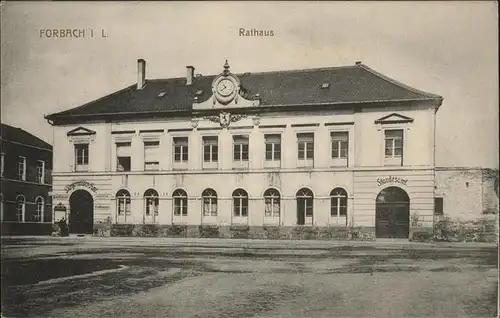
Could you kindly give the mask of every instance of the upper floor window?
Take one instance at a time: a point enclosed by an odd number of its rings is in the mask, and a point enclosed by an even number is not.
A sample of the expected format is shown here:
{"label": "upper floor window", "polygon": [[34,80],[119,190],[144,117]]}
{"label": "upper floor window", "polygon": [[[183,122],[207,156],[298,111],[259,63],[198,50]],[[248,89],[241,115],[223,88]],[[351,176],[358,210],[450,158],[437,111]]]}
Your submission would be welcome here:
{"label": "upper floor window", "polygon": [[309,166],[313,165],[314,155],[314,133],[298,133],[297,136],[298,154],[299,166]]}
{"label": "upper floor window", "polygon": [[45,166],[45,162],[41,160],[39,160],[37,161],[36,172],[36,178],[38,183],[44,183]]}
{"label": "upper floor window", "polygon": [[332,132],[331,134],[332,150],[332,159],[347,159],[348,153],[348,132]]}
{"label": "upper floor window", "polygon": [[403,132],[402,128],[397,130],[385,130],[385,158],[401,158],[403,155]]}
{"label": "upper floor window", "polygon": [[18,176],[19,180],[26,180],[26,158],[21,156],[19,156],[18,159]]}
{"label": "upper floor window", "polygon": [[86,144],[76,144],[74,145],[75,153],[75,167],[77,171],[86,170],[88,169],[89,159],[89,144],[84,143]]}
{"label": "upper floor window", "polygon": [[159,170],[159,161],[160,155],[159,150],[160,142],[158,141],[144,141],[144,170]]}
{"label": "upper floor window", "polygon": [[175,137],[173,138],[174,150],[174,162],[177,163],[187,163],[188,161],[188,137]]}
{"label": "upper floor window", "polygon": [[233,152],[234,156],[233,157],[235,162],[249,161],[249,139],[248,135],[235,135],[237,136],[233,136]]}
{"label": "upper floor window", "polygon": [[265,157],[266,161],[277,161],[281,160],[281,135],[279,134],[267,134],[263,137],[265,137]]}
{"label": "upper floor window", "polygon": [[131,171],[131,142],[117,142],[116,145],[117,167],[117,171]]}
{"label": "upper floor window", "polygon": [[213,163],[218,161],[218,137],[216,136],[204,136],[203,139],[203,161],[206,163]]}

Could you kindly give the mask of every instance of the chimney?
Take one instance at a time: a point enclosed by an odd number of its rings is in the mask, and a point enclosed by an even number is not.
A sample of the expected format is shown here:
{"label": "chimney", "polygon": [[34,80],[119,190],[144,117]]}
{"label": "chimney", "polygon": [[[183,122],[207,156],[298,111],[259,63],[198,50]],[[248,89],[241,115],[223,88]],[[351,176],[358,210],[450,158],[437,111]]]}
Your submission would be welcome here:
{"label": "chimney", "polygon": [[186,79],[186,85],[192,85],[194,77],[194,73],[195,69],[193,66],[186,66],[186,72],[187,70]]}
{"label": "chimney", "polygon": [[143,88],[145,84],[145,79],[146,65],[146,61],[143,59],[138,59],[137,62],[137,85],[137,89],[139,90]]}
{"label": "chimney", "polygon": [[360,65],[363,63],[361,61],[357,61],[356,60],[355,65]]}

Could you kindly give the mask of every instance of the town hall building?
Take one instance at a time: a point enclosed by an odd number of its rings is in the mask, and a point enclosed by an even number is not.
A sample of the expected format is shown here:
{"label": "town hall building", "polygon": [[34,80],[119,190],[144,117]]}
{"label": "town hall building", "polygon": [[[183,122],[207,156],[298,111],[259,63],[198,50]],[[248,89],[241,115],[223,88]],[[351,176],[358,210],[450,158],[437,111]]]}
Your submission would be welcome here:
{"label": "town hall building", "polygon": [[[139,59],[137,83],[82,106],[45,116],[54,129],[53,160],[53,201],[56,221],[62,217],[68,218],[71,233],[92,233],[95,224],[107,221],[117,224],[170,224],[264,227],[339,227],[360,226],[374,233],[377,238],[408,238],[414,230],[432,229],[435,210],[435,143],[436,113],[444,100],[441,96],[421,91],[398,82],[359,62],[349,66],[298,70],[234,74],[227,61],[218,75],[197,75],[193,66],[186,67],[186,78],[146,79],[146,61]],[[419,219],[418,226],[409,221]]]}

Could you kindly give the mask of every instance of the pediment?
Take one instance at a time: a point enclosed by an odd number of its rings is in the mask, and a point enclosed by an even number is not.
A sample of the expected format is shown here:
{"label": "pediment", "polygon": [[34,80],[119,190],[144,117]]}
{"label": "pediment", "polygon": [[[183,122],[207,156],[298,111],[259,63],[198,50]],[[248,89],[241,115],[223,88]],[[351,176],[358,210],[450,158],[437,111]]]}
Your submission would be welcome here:
{"label": "pediment", "polygon": [[410,123],[414,121],[414,119],[400,114],[394,113],[388,115],[375,120],[375,124],[393,124],[406,123]]}
{"label": "pediment", "polygon": [[67,133],[67,136],[81,136],[90,135],[94,135],[96,132],[87,128],[81,126],[72,130]]}

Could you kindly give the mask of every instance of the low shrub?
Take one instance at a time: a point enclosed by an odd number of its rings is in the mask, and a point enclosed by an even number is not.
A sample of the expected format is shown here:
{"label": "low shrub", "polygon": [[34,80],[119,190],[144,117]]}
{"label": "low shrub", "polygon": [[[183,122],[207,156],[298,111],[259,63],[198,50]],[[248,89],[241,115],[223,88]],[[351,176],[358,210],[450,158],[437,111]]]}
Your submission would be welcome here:
{"label": "low shrub", "polygon": [[94,224],[93,229],[93,235],[96,236],[104,237],[111,236],[111,231],[112,225],[110,224]]}
{"label": "low shrub", "polygon": [[110,235],[113,236],[125,237],[132,236],[134,229],[135,225],[131,224],[114,224],[111,226]]}
{"label": "low shrub", "polygon": [[200,225],[199,228],[199,237],[204,238],[218,238],[219,236],[219,227],[217,226],[204,225]]}
{"label": "low shrub", "polygon": [[280,227],[276,226],[264,226],[263,229],[264,237],[265,239],[276,240],[283,238],[281,234],[281,232]]}
{"label": "low shrub", "polygon": [[483,219],[475,221],[467,221],[453,220],[448,217],[443,217],[435,222],[434,229],[434,239],[437,241],[460,242],[497,242],[497,224],[495,219]]}
{"label": "low shrub", "polygon": [[430,233],[426,231],[416,231],[418,232],[413,232],[410,237],[410,241],[419,242],[429,242],[433,240],[433,235]]}
{"label": "low shrub", "polygon": [[231,238],[242,239],[248,239],[249,237],[249,231],[250,231],[248,226],[244,226],[242,227],[231,227],[230,230],[231,234]]}
{"label": "low shrub", "polygon": [[161,234],[161,236],[170,237],[187,237],[187,225],[171,225],[162,229]]}
{"label": "low shrub", "polygon": [[158,236],[160,229],[159,225],[155,224],[143,224],[141,225],[136,225],[134,229],[132,234],[133,236],[146,237],[154,237]]}
{"label": "low shrub", "polygon": [[367,232],[363,231],[362,227],[358,227],[350,226],[348,229],[348,238],[349,240],[362,241],[371,241],[375,240],[375,233],[371,232]]}

